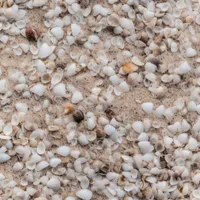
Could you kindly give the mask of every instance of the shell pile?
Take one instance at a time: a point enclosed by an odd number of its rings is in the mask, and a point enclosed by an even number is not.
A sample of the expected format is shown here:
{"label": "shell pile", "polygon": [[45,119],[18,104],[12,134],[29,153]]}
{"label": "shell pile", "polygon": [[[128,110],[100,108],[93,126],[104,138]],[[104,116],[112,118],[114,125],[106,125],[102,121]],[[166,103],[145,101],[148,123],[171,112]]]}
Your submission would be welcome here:
{"label": "shell pile", "polygon": [[200,199],[200,77],[200,54],[199,50],[200,36],[200,0],[194,0],[81,0],[0,0],[0,163],[0,200],[107,200],[169,200],[187,199],[196,200]]}

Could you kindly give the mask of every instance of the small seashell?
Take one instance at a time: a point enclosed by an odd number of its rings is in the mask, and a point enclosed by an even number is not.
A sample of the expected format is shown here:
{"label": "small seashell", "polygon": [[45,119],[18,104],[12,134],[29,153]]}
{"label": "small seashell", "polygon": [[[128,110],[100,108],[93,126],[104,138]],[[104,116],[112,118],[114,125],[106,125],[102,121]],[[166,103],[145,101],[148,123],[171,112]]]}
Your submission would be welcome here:
{"label": "small seashell", "polygon": [[188,49],[187,47],[186,53],[187,57],[191,58],[192,57],[196,56],[197,53],[196,50],[190,47]]}
{"label": "small seashell", "polygon": [[79,34],[81,30],[81,27],[77,24],[71,24],[72,34],[74,36],[80,35]]}
{"label": "small seashell", "polygon": [[51,158],[50,162],[50,166],[54,168],[55,168],[62,162],[61,159],[57,158]]}
{"label": "small seashell", "polygon": [[64,34],[64,32],[62,28],[60,27],[54,27],[51,31],[54,36],[59,40],[63,38]]}
{"label": "small seashell", "polygon": [[142,141],[138,143],[138,145],[140,149],[140,151],[144,154],[151,153],[152,152],[154,148],[153,147],[150,143],[151,142],[146,141]]}
{"label": "small seashell", "polygon": [[84,118],[84,113],[80,110],[76,111],[73,115],[74,121],[77,121],[75,122],[80,123]]}
{"label": "small seashell", "polygon": [[65,85],[66,84],[60,83],[56,85],[55,85],[53,89],[53,92],[55,96],[65,97],[66,98],[67,97]]}
{"label": "small seashell", "polygon": [[43,84],[37,83],[39,84],[34,85],[30,90],[31,92],[39,96],[43,96],[44,95],[45,87]]}
{"label": "small seashell", "polygon": [[36,169],[35,167],[36,171],[41,171],[49,166],[49,163],[45,161],[41,161],[36,165]]}
{"label": "small seashell", "polygon": [[146,112],[148,114],[152,113],[153,111],[154,106],[153,103],[149,102],[145,102],[147,103],[143,103],[142,106],[141,106],[145,113]]}
{"label": "small seashell", "polygon": [[3,131],[4,135],[8,136],[12,134],[13,130],[12,125],[13,124],[9,123],[4,127]]}
{"label": "small seashell", "polygon": [[139,57],[138,59],[135,55],[132,59],[132,61],[135,65],[139,66],[143,66],[145,64],[139,60]]}
{"label": "small seashell", "polygon": [[61,185],[61,184],[58,178],[54,177],[52,177],[47,183],[47,187],[48,187],[56,192],[60,189]]}
{"label": "small seashell", "polygon": [[120,25],[120,20],[119,22],[120,18],[117,14],[114,13],[112,14],[111,15],[107,17],[107,21],[110,26],[115,27]]}
{"label": "small seashell", "polygon": [[36,162],[32,160],[28,161],[26,163],[26,168],[30,170],[34,170],[36,166]]}
{"label": "small seashell", "polygon": [[45,43],[41,45],[39,49],[39,57],[43,59],[47,58],[48,57],[52,54],[55,49],[55,46],[50,46],[46,43]]}
{"label": "small seashell", "polygon": [[128,74],[130,73],[138,70],[138,68],[135,64],[131,63],[127,63],[122,66],[124,67],[122,67],[124,72]]}
{"label": "small seashell", "polygon": [[65,112],[67,115],[73,113],[74,109],[73,105],[69,103],[68,102],[65,106]]}
{"label": "small seashell", "polygon": [[142,122],[141,121],[138,121],[134,122],[132,126],[134,130],[138,133],[142,133],[144,130],[144,126]]}
{"label": "small seashell", "polygon": [[0,153],[0,163],[4,163],[11,159],[11,158],[8,154],[2,153]]}
{"label": "small seashell", "polygon": [[72,100],[71,98],[72,103],[76,104],[83,100],[83,97],[81,92],[77,91],[75,91],[72,96]]}
{"label": "small seashell", "polygon": [[46,148],[43,142],[39,142],[38,146],[37,147],[37,153],[40,155],[45,153]]}
{"label": "small seashell", "polygon": [[116,130],[115,127],[111,126],[113,125],[108,124],[104,127],[104,131],[107,135],[111,135],[114,134]]}
{"label": "small seashell", "polygon": [[84,134],[81,134],[78,138],[78,142],[83,146],[87,145],[88,143],[89,145],[89,142],[87,138]]}
{"label": "small seashell", "polygon": [[48,84],[51,80],[51,78],[50,74],[46,73],[42,74],[41,78],[41,82],[44,84]]}
{"label": "small seashell", "polygon": [[185,61],[179,65],[178,69],[178,73],[181,74],[181,75],[186,73],[190,71],[191,70],[191,66],[189,65],[187,61]]}
{"label": "small seashell", "polygon": [[26,31],[25,32],[26,36],[29,41],[37,41],[40,35],[39,31],[37,31],[37,30],[30,27],[26,27]]}
{"label": "small seashell", "polygon": [[80,191],[76,192],[76,196],[83,200],[88,200],[92,199],[93,194],[92,193],[90,190],[86,189],[81,189],[83,190],[78,190]]}
{"label": "small seashell", "polygon": [[71,148],[67,146],[59,146],[61,147],[57,148],[56,153],[64,157],[66,157],[70,154]]}
{"label": "small seashell", "polygon": [[16,172],[21,171],[23,169],[24,165],[22,162],[16,162],[13,166],[13,170]]}

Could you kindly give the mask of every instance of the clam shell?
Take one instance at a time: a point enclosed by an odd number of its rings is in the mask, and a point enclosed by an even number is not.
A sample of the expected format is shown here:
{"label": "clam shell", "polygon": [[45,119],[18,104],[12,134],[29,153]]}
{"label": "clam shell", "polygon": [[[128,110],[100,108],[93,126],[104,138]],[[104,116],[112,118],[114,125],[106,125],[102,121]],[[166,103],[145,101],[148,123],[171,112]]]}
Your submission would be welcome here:
{"label": "clam shell", "polygon": [[40,155],[45,153],[46,148],[44,143],[43,142],[39,142],[37,148],[37,153],[40,154]]}

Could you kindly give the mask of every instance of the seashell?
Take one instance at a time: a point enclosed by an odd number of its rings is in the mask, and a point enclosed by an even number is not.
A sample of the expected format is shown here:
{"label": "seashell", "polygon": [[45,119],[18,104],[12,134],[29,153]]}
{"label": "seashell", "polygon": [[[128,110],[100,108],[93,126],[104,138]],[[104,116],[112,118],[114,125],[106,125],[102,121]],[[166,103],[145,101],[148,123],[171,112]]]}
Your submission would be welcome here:
{"label": "seashell", "polygon": [[59,40],[63,38],[64,34],[64,32],[62,28],[60,27],[55,27],[52,29],[51,30],[52,33],[56,38],[57,39]]}
{"label": "seashell", "polygon": [[66,157],[70,154],[71,148],[67,146],[59,146],[61,147],[57,148],[56,153],[64,157]]}
{"label": "seashell", "polygon": [[120,25],[122,28],[129,30],[134,30],[134,26],[133,22],[129,19],[123,17],[119,19]]}
{"label": "seashell", "polygon": [[84,114],[81,110],[77,110],[79,111],[76,111],[73,115],[74,120],[78,123],[80,123],[84,118]]}
{"label": "seashell", "polygon": [[191,137],[188,142],[188,146],[187,144],[188,149],[193,150],[194,150],[198,147],[198,143],[197,140]]}
{"label": "seashell", "polygon": [[53,89],[53,92],[55,96],[65,97],[66,98],[67,97],[65,85],[66,84],[60,83],[56,85],[55,85]]}
{"label": "seashell", "polygon": [[142,141],[138,143],[139,148],[142,153],[144,154],[151,153],[152,152],[154,148],[153,147],[150,143],[151,142],[146,141]]}
{"label": "seashell", "polygon": [[13,170],[16,172],[21,171],[23,169],[24,165],[22,162],[16,162],[13,166]]}
{"label": "seashell", "polygon": [[0,93],[5,93],[6,89],[6,79],[1,79],[0,82]]}
{"label": "seashell", "polygon": [[34,170],[36,166],[36,162],[32,160],[28,161],[26,163],[26,168],[30,170]]}
{"label": "seashell", "polygon": [[77,193],[76,191],[76,196],[83,200],[88,200],[92,199],[93,194],[90,190],[86,189],[83,189],[79,190]]}
{"label": "seashell", "polygon": [[80,31],[81,31],[81,27],[77,24],[71,24],[72,35],[75,36],[79,35]]}
{"label": "seashell", "polygon": [[122,66],[124,67],[122,67],[124,72],[128,74],[132,72],[139,70],[138,69],[137,65],[136,65],[132,63],[127,63]]}
{"label": "seashell", "polygon": [[13,131],[12,125],[13,124],[9,123],[4,127],[3,132],[3,134],[7,136],[10,136],[11,135]]}
{"label": "seashell", "polygon": [[88,139],[87,138],[84,134],[81,134],[78,138],[78,142],[83,146],[90,144],[89,143]]}
{"label": "seashell", "polygon": [[145,102],[147,103],[143,103],[141,106],[144,112],[148,113],[146,114],[151,114],[153,111],[154,106],[153,103],[149,102]]}
{"label": "seashell", "polygon": [[39,31],[30,27],[26,27],[26,31],[25,32],[26,38],[30,41],[37,41],[39,39],[40,33]]}
{"label": "seashell", "polygon": [[68,77],[72,76],[76,74],[76,64],[74,63],[72,64],[67,68],[66,75]]}
{"label": "seashell", "polygon": [[49,163],[45,161],[41,161],[36,165],[36,169],[35,167],[36,171],[41,171],[49,166]]}
{"label": "seashell", "polygon": [[37,63],[37,68],[39,72],[44,73],[46,70],[46,66],[43,61],[39,60],[38,59],[36,65]]}
{"label": "seashell", "polygon": [[198,199],[200,198],[200,191],[198,190],[193,190],[192,193],[193,196]]}
{"label": "seashell", "polygon": [[111,126],[113,125],[108,124],[104,127],[104,131],[107,135],[111,136],[110,135],[114,134],[116,130],[115,127]]}
{"label": "seashell", "polygon": [[48,57],[52,54],[55,49],[55,46],[50,46],[46,43],[45,43],[41,45],[39,49],[39,57],[43,59],[47,58]]}
{"label": "seashell", "polygon": [[44,95],[45,87],[43,84],[37,83],[39,84],[34,85],[30,90],[31,92],[39,96],[43,96]]}
{"label": "seashell", "polygon": [[2,153],[0,153],[0,163],[4,163],[11,159],[11,158],[8,154]]}
{"label": "seashell", "polygon": [[33,0],[32,4],[34,8],[35,7],[41,7],[45,5],[48,1],[49,0]]}
{"label": "seashell", "polygon": [[37,148],[37,153],[40,155],[45,153],[46,148],[44,143],[43,142],[39,142]]}
{"label": "seashell", "polygon": [[88,176],[82,176],[79,178],[77,179],[81,182],[80,183],[82,189],[87,189],[88,188],[90,183],[88,178],[86,177]]}
{"label": "seashell", "polygon": [[51,80],[51,78],[50,74],[46,73],[42,74],[41,78],[41,82],[44,84],[48,84]]}
{"label": "seashell", "polygon": [[189,65],[187,61],[185,61],[179,65],[177,72],[182,75],[183,74],[184,74],[190,71],[191,70],[191,66]]}
{"label": "seashell", "polygon": [[120,25],[120,20],[119,22],[120,18],[117,14],[114,13],[112,14],[111,15],[107,17],[107,21],[110,26],[115,27]]}
{"label": "seashell", "polygon": [[77,91],[75,91],[72,96],[72,100],[71,98],[72,103],[76,104],[83,100],[83,97],[81,92]]}
{"label": "seashell", "polygon": [[59,130],[59,126],[53,125],[49,125],[48,128],[49,131],[54,132]]}
{"label": "seashell", "polygon": [[143,66],[145,64],[139,60],[139,57],[138,59],[135,55],[132,59],[132,61],[135,65],[139,66]]}
{"label": "seashell", "polygon": [[186,52],[186,56],[190,58],[196,56],[197,53],[196,50],[190,47],[188,48],[187,48]]}
{"label": "seashell", "polygon": [[134,122],[132,126],[134,130],[138,133],[142,133],[144,131],[144,127],[142,122],[141,121],[138,121]]}
{"label": "seashell", "polygon": [[154,12],[151,11],[147,9],[146,8],[143,12],[143,18],[146,22],[150,22],[153,18],[154,16]]}
{"label": "seashell", "polygon": [[50,162],[50,166],[54,168],[55,168],[62,162],[61,159],[57,158],[51,158]]}
{"label": "seashell", "polygon": [[48,187],[56,192],[59,191],[59,190],[61,186],[61,184],[58,178],[54,177],[52,177],[47,183],[47,187]]}
{"label": "seashell", "polygon": [[55,85],[59,83],[62,79],[62,74],[60,73],[56,73],[52,76],[51,83],[53,85]]}

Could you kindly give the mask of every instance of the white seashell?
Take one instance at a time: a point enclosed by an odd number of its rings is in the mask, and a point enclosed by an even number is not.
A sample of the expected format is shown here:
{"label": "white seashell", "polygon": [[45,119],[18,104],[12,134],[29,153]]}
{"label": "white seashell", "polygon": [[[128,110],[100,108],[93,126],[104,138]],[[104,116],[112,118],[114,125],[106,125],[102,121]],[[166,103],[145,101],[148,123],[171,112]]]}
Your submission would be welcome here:
{"label": "white seashell", "polygon": [[72,100],[71,98],[72,103],[75,103],[76,104],[83,100],[83,97],[81,92],[77,91],[75,91],[72,96]]}
{"label": "white seashell", "polygon": [[198,143],[197,140],[191,137],[188,142],[188,146],[187,144],[188,149],[193,150],[194,150],[198,147]]}
{"label": "white seashell", "polygon": [[120,21],[119,20],[120,18],[117,14],[113,13],[111,15],[107,17],[107,21],[109,25],[115,27],[120,25]]}
{"label": "white seashell", "polygon": [[94,118],[90,117],[89,119],[88,117],[87,124],[87,129],[89,130],[93,130],[95,128],[96,124],[96,122]]}
{"label": "white seashell", "polygon": [[181,74],[181,75],[186,73],[190,71],[191,70],[191,66],[189,65],[187,61],[184,61],[183,63],[179,65],[178,69],[178,73]]}
{"label": "white seashell", "polygon": [[69,76],[67,77],[72,76],[76,74],[76,64],[74,63],[70,65],[67,69],[66,76]]}
{"label": "white seashell", "polygon": [[39,142],[37,148],[37,153],[40,154],[40,155],[45,153],[46,148],[44,143],[43,142]]}
{"label": "white seashell", "polygon": [[16,172],[21,171],[23,169],[24,165],[22,162],[16,162],[13,166],[13,170]]}
{"label": "white seashell", "polygon": [[90,190],[86,189],[81,189],[83,190],[78,190],[80,191],[76,192],[76,196],[83,200],[88,200],[92,199],[93,194],[92,193]]}
{"label": "white seashell", "polygon": [[161,118],[163,116],[165,109],[164,105],[159,106],[156,110],[155,113],[155,115],[159,118]]}
{"label": "white seashell", "polygon": [[193,183],[196,183],[194,184],[199,185],[200,181],[200,173],[198,173],[194,175],[192,179]]}
{"label": "white seashell", "polygon": [[196,103],[194,101],[190,101],[190,103],[189,101],[187,107],[188,111],[196,111],[196,107],[197,107]]}
{"label": "white seashell", "polygon": [[134,130],[138,133],[142,133],[144,130],[144,126],[142,122],[141,121],[138,121],[134,122],[132,126]]}
{"label": "white seashell", "polygon": [[119,87],[119,89],[123,92],[128,92],[130,88],[129,89],[129,85],[125,82],[127,81],[124,81],[120,83],[118,87]]}
{"label": "white seashell", "polygon": [[44,73],[46,70],[46,66],[43,61],[39,60],[37,62],[37,66],[38,72]]}
{"label": "white seashell", "polygon": [[104,130],[107,135],[111,135],[115,133],[116,130],[115,127],[111,126],[113,125],[107,124],[104,128]]}
{"label": "white seashell", "polygon": [[39,96],[43,96],[44,95],[45,87],[43,84],[37,83],[39,84],[34,85],[30,90],[31,92]]}
{"label": "white seashell", "polygon": [[54,177],[52,177],[47,183],[47,187],[48,187],[56,192],[60,189],[61,185],[61,184],[58,178]]}
{"label": "white seashell", "polygon": [[51,158],[50,162],[50,166],[54,168],[56,167],[62,162],[61,159],[57,158]]}
{"label": "white seashell", "polygon": [[129,30],[134,30],[134,25],[132,21],[133,20],[131,20],[123,17],[119,19],[120,25],[122,28]]}
{"label": "white seashell", "polygon": [[77,200],[73,197],[68,197],[66,198],[64,199],[66,200]]}
{"label": "white seashell", "polygon": [[51,31],[55,37],[59,40],[63,38],[64,34],[64,32],[62,28],[60,27],[54,27]]}
{"label": "white seashell", "polygon": [[145,65],[145,69],[147,72],[151,72],[152,73],[156,72],[157,68],[157,66],[149,62],[148,61]]}
{"label": "white seashell", "polygon": [[84,134],[81,134],[78,138],[78,142],[83,146],[89,144],[89,142],[87,138]]}
{"label": "white seashell", "polygon": [[0,163],[3,163],[8,161],[8,159],[9,161],[11,157],[7,154],[3,153],[0,153]]}
{"label": "white seashell", "polygon": [[80,181],[81,188],[86,189],[88,188],[90,183],[88,178],[86,176],[82,176],[79,181]]}
{"label": "white seashell", "polygon": [[65,97],[65,99],[67,95],[66,92],[65,84],[61,83],[60,83],[53,88],[53,92],[55,96]]}
{"label": "white seashell", "polygon": [[66,157],[70,154],[71,148],[67,146],[59,146],[61,147],[57,148],[56,153],[64,157]]}
{"label": "white seashell", "polygon": [[33,45],[30,45],[30,51],[33,55],[37,55],[39,51],[38,48]]}
{"label": "white seashell", "polygon": [[149,102],[145,102],[147,103],[143,103],[142,106],[141,106],[145,113],[146,112],[148,114],[152,113],[153,111],[154,106],[153,103]]}
{"label": "white seashell", "polygon": [[13,124],[9,123],[4,127],[3,131],[4,135],[9,136],[11,135],[13,130],[12,125]]}
{"label": "white seashell", "polygon": [[[195,199],[199,199],[200,197],[200,193],[199,188],[198,190],[194,190],[193,189],[192,194],[195,198]],[[200,24],[200,23],[199,22],[199,24]]]}
{"label": "white seashell", "polygon": [[6,79],[1,79],[0,82],[0,93],[5,93],[6,89]]}
{"label": "white seashell", "polygon": [[52,78],[51,80],[51,84],[54,85],[58,84],[62,79],[62,74],[60,73],[55,73]]}
{"label": "white seashell", "polygon": [[81,27],[77,24],[71,24],[72,34],[74,36],[80,35],[79,34],[81,30]]}
{"label": "white seashell", "polygon": [[27,112],[28,108],[27,104],[23,103],[17,103],[15,104],[15,108],[16,108],[18,112]]}
{"label": "white seashell", "polygon": [[36,171],[41,171],[49,166],[49,163],[46,161],[40,161],[36,166]]}
{"label": "white seashell", "polygon": [[33,7],[40,7],[45,5],[48,1],[49,0],[33,0],[32,3]]}
{"label": "white seashell", "polygon": [[8,37],[7,35],[1,35],[0,37],[0,41],[4,43],[5,45],[7,43],[9,38]]}
{"label": "white seashell", "polygon": [[186,53],[187,57],[190,57],[188,58],[196,56],[197,53],[196,50],[190,47],[188,48],[187,48]]}
{"label": "white seashell", "polygon": [[46,58],[52,54],[55,49],[55,46],[50,46],[46,43],[45,43],[41,45],[39,49],[39,57],[43,59]]}
{"label": "white seashell", "polygon": [[142,141],[138,143],[138,145],[140,149],[140,151],[144,154],[151,153],[152,152],[154,148],[153,147],[150,143],[151,142],[146,141]]}
{"label": "white seashell", "polygon": [[30,170],[34,170],[36,166],[36,162],[32,160],[28,161],[26,163],[26,168]]}

